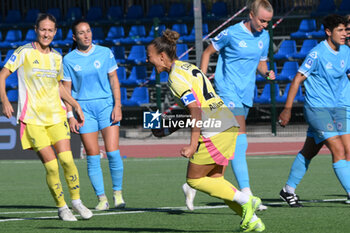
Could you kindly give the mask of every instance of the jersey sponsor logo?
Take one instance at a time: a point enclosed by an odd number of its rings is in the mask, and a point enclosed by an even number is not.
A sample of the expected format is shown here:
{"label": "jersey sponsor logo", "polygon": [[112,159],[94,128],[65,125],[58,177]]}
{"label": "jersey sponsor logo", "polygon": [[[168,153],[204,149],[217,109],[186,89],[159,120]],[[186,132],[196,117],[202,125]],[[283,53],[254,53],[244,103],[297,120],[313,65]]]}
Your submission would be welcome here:
{"label": "jersey sponsor logo", "polygon": [[340,64],[341,68],[344,68],[345,64],[345,61],[343,60],[342,59]]}
{"label": "jersey sponsor logo", "polygon": [[221,107],[224,103],[223,101],[218,101],[220,102],[216,103],[209,104],[209,107],[211,111]]}
{"label": "jersey sponsor logo", "polygon": [[314,59],[318,58],[317,57],[317,52],[313,52],[309,54],[310,57]]}
{"label": "jersey sponsor logo", "polygon": [[12,63],[16,60],[17,56],[13,54],[10,58],[9,61],[10,64],[14,64]]}
{"label": "jersey sponsor logo", "polygon": [[239,47],[243,47],[246,48],[247,47],[247,43],[243,40],[239,42]]}
{"label": "jersey sponsor logo", "polygon": [[100,61],[96,60],[95,59],[94,64],[95,68],[98,69],[102,66],[101,65]]}
{"label": "jersey sponsor logo", "polygon": [[33,64],[39,64],[38,60],[34,60]]}
{"label": "jersey sponsor logo", "polygon": [[263,47],[263,42],[260,40],[258,43],[259,50],[260,49],[264,48]]}
{"label": "jersey sponsor logo", "polygon": [[73,69],[77,72],[77,71],[81,71],[82,70],[80,66],[79,65],[75,65]]}
{"label": "jersey sponsor logo", "polygon": [[227,29],[223,31],[217,35],[217,36],[213,39],[217,41],[221,39],[222,37],[227,35],[228,34],[228,30]]}
{"label": "jersey sponsor logo", "polygon": [[333,69],[333,66],[331,62],[328,62],[326,65],[326,69]]}
{"label": "jersey sponsor logo", "polygon": [[308,58],[307,61],[306,61],[304,66],[309,69],[312,65],[313,64],[313,60],[310,58]]}

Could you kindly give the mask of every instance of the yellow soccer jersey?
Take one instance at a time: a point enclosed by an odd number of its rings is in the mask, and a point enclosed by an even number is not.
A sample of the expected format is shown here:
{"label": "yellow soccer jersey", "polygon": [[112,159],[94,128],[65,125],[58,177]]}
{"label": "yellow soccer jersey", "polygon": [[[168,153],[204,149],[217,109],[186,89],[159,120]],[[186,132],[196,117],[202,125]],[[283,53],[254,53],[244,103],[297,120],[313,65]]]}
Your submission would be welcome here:
{"label": "yellow soccer jersey", "polygon": [[226,130],[234,126],[239,128],[239,126],[232,112],[225,106],[223,101],[216,93],[208,78],[195,66],[189,63],[177,60],[173,65],[169,74],[168,85],[175,97],[176,101],[185,106],[195,101],[202,111],[202,121],[201,133],[203,137],[208,138]]}
{"label": "yellow soccer jersey", "polygon": [[59,91],[59,80],[63,79],[62,57],[58,52],[52,49],[50,53],[46,54],[39,52],[36,48],[34,43],[30,43],[20,47],[15,51],[6,64],[5,67],[12,72],[17,70],[19,95],[18,100],[18,106],[17,119],[27,124],[42,125],[51,125],[59,123],[66,119],[65,107],[60,98]]}

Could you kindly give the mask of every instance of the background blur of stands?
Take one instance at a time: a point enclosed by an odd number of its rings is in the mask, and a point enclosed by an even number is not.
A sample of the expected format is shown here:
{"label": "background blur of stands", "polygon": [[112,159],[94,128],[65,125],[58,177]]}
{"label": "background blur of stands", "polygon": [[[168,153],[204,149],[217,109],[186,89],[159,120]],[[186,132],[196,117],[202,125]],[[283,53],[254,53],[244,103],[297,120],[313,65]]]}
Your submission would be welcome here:
{"label": "background blur of stands", "polygon": [[[166,28],[170,28],[179,32],[181,36],[178,46],[178,56],[195,44],[195,37],[193,13],[193,1],[153,0],[106,0],[102,1],[86,0],[53,0],[49,1],[29,0],[0,0],[0,49],[1,57],[0,68],[4,65],[16,48],[35,39],[33,27],[38,12],[50,12],[58,18],[58,32],[53,42],[53,47],[64,55],[68,53],[72,44],[70,25],[74,20],[83,17],[91,23],[94,43],[110,47],[115,55],[119,66],[118,75],[121,85],[123,112],[122,126],[129,128],[142,128],[142,121],[143,111],[156,111],[155,70],[146,63],[146,46],[154,37],[154,18],[159,17],[159,33]],[[273,24],[293,8],[295,9],[274,30],[274,69],[277,75],[277,80],[275,81],[277,117],[285,102],[289,86],[299,66],[310,49],[325,38],[321,23],[322,17],[330,13],[338,13],[344,15],[350,13],[350,0],[302,0],[298,1],[280,0],[270,0],[274,8]],[[270,84],[257,74],[254,105],[248,117],[248,131],[256,135],[270,135],[271,129]],[[212,31],[244,6],[246,1],[241,0],[229,1],[202,0],[202,9],[203,31],[204,36]],[[305,132],[305,126],[302,109],[304,98],[304,90],[302,86],[297,96],[291,124],[296,126],[290,126],[285,129],[277,127],[277,135],[282,136],[296,135]],[[174,103],[166,84],[168,78],[166,73],[161,73],[161,96],[162,110],[166,109]],[[6,80],[7,91],[11,101],[16,102],[18,83],[16,73]],[[247,17],[247,11],[245,11],[219,31],[242,20]],[[195,49],[181,59],[196,64]],[[209,67],[208,76],[214,73],[217,55],[212,57]],[[204,48],[209,44],[209,40],[203,43]]]}

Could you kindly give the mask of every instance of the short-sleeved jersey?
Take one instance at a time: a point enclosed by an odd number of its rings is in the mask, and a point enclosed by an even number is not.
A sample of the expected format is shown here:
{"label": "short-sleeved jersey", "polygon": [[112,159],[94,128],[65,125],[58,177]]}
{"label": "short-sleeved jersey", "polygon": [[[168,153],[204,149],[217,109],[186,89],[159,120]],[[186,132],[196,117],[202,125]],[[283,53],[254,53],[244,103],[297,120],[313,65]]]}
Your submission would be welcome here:
{"label": "short-sleeved jersey", "polygon": [[202,120],[205,121],[209,119],[213,119],[221,121],[221,127],[215,129],[208,127],[201,128],[201,134],[206,138],[208,138],[226,130],[234,126],[239,127],[239,126],[233,114],[224,104],[221,98],[217,95],[208,78],[195,66],[189,63],[177,60],[172,66],[169,74],[168,85],[176,100],[180,105],[185,106],[195,101],[202,111]]}
{"label": "short-sleeved jersey", "polygon": [[66,119],[66,114],[65,107],[60,98],[59,91],[59,81],[63,78],[62,57],[59,52],[58,52],[53,49],[47,54],[42,53],[36,48],[34,43],[30,43],[16,49],[15,51],[6,64],[5,67],[12,72],[17,70],[19,95],[18,102],[18,106],[17,119],[27,124],[40,125],[51,125],[59,123]]}
{"label": "short-sleeved jersey", "polygon": [[306,106],[315,107],[334,107],[341,106],[341,94],[345,84],[348,79],[345,73],[348,68],[349,70],[349,48],[345,45],[340,46],[339,51],[332,50],[327,41],[322,41],[317,46],[312,49],[305,59],[298,71],[306,76],[307,78],[304,82],[306,93],[305,92]]}
{"label": "short-sleeved jersey", "polygon": [[213,46],[219,53],[215,74],[215,86],[217,91],[220,96],[229,96],[233,93],[238,96],[242,103],[248,106],[252,106],[253,102],[255,82],[256,78],[256,72],[259,62],[267,60],[269,44],[269,35],[267,31],[253,33],[248,30],[243,21],[230,27],[216,36],[212,41]]}
{"label": "short-sleeved jersey", "polygon": [[112,52],[109,48],[97,45],[92,45],[92,47],[88,53],[81,52],[77,49],[73,50],[63,58],[64,73],[64,77],[63,81],[72,81],[72,97],[78,100],[89,100],[103,98],[107,98],[112,96],[112,92],[108,76],[108,73],[115,71],[118,67],[116,61]]}

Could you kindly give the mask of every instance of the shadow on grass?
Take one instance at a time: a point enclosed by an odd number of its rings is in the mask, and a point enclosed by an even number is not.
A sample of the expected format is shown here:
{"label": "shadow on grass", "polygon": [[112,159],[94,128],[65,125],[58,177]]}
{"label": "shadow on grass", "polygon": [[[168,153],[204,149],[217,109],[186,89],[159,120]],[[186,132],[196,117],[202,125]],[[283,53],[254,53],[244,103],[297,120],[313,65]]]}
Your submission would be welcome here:
{"label": "shadow on grass", "polygon": [[54,230],[65,229],[69,229],[75,231],[87,231],[100,232],[107,231],[126,232],[211,232],[213,231],[208,231],[188,230],[181,230],[166,228],[141,228],[143,227],[137,228],[133,228],[129,227],[125,228],[115,227],[117,228],[109,227],[72,227],[68,228],[54,227],[41,227],[40,229]]}
{"label": "shadow on grass", "polygon": [[57,209],[53,206],[45,206],[29,205],[0,205],[0,209],[50,209],[54,210]]}

